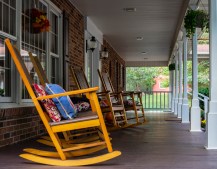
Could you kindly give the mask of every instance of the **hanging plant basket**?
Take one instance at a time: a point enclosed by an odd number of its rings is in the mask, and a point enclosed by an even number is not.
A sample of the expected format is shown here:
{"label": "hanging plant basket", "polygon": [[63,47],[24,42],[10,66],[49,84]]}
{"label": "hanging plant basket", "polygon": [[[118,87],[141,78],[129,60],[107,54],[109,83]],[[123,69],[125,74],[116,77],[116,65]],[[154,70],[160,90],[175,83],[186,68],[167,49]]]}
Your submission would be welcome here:
{"label": "hanging plant basket", "polygon": [[175,63],[171,63],[169,66],[169,71],[171,71],[175,70]]}
{"label": "hanging plant basket", "polygon": [[188,10],[186,15],[184,19],[184,26],[186,30],[187,35],[185,36],[190,37],[195,33],[195,30],[197,27],[202,29],[203,30],[207,28],[208,28],[209,21],[209,17],[207,13],[205,11],[201,10]]}
{"label": "hanging plant basket", "polygon": [[30,33],[37,34],[43,32],[48,32],[49,30],[50,25],[49,21],[46,16],[46,13],[36,8],[30,8],[32,9],[27,9],[26,11],[26,15],[29,16],[30,20],[29,18],[29,23],[27,23],[26,28]]}

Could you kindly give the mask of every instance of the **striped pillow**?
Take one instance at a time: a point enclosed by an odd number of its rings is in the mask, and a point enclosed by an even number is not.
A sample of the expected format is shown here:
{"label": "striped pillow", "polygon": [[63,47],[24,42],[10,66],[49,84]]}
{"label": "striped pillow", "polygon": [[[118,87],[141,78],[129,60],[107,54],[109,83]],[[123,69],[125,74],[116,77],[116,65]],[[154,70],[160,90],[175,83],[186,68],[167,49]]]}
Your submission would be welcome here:
{"label": "striped pillow", "polygon": [[[57,122],[58,122],[62,119],[61,118],[60,114],[56,106],[52,100],[53,99],[44,99],[40,101],[41,104],[48,114],[49,116],[52,120],[52,121]],[[47,94],[43,86],[42,85],[34,84],[33,83],[33,88],[36,95],[37,96],[46,96]]]}
{"label": "striped pillow", "polygon": [[[62,97],[52,98],[52,99],[55,104],[57,107],[61,115],[64,119],[72,119],[76,117],[77,115],[77,110],[75,106],[72,102],[68,96],[60,96]],[[46,84],[46,88],[45,89],[48,94],[53,94],[64,93],[65,91],[62,87],[56,84]]]}

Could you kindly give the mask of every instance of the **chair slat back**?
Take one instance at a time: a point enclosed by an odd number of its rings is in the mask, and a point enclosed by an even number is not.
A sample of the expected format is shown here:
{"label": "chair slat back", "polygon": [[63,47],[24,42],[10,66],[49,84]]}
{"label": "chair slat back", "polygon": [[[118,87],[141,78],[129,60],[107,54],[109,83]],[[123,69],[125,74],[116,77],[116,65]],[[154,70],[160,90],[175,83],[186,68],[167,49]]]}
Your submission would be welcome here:
{"label": "chair slat back", "polygon": [[32,63],[37,74],[39,78],[40,83],[44,86],[45,86],[45,83],[49,83],[49,82],[46,75],[44,70],[38,58],[39,57],[33,56],[31,52],[29,52],[29,56]]}
{"label": "chair slat back", "polygon": [[79,89],[83,89],[90,88],[89,84],[87,80],[84,72],[82,68],[78,69],[80,68],[76,68],[70,67],[70,69],[73,75],[74,75],[74,79],[76,82],[77,86]]}
{"label": "chair slat back", "polygon": [[109,91],[114,93],[115,92],[109,76],[107,72],[100,72],[99,68],[98,71],[98,73],[100,78],[103,85],[103,87],[105,91]]}
{"label": "chair slat back", "polygon": [[24,62],[21,56],[19,51],[16,47],[12,45],[9,39],[7,39],[6,38],[5,43],[14,62],[21,77],[25,86],[26,87],[29,94],[32,99],[34,104],[35,104],[36,108],[37,109],[40,116],[45,126],[47,126],[49,125],[49,121],[51,121],[51,120],[48,116],[43,110],[39,102],[36,98],[36,96],[33,90],[32,85],[34,82],[30,75]]}
{"label": "chair slat back", "polygon": [[24,84],[28,91],[31,97],[31,98],[35,98],[36,97],[34,92],[32,88],[33,80],[30,75],[22,58],[20,54],[20,53],[16,47],[12,45],[9,39],[6,39],[5,42],[6,45],[16,66],[24,83]]}

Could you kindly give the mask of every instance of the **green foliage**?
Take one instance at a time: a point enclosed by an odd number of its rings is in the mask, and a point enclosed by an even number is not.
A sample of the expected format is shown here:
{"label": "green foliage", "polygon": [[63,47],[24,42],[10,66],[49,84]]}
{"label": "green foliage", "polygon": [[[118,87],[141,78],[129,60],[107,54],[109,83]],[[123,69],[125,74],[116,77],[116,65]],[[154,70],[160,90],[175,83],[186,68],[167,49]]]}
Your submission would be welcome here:
{"label": "green foliage", "polygon": [[198,92],[208,97],[209,97],[209,88],[207,87],[203,88],[205,87],[200,87],[198,90]]}
{"label": "green foliage", "polygon": [[152,88],[155,83],[155,82],[154,78],[161,74],[161,75],[168,76],[169,74],[169,72],[167,68],[165,67],[128,67],[126,70],[126,86],[127,90],[152,90]]}
{"label": "green foliage", "polygon": [[208,14],[202,10],[188,10],[186,15],[184,19],[184,27],[186,28],[187,36],[187,37],[191,37],[195,32],[196,27],[201,27],[202,29],[202,30],[206,28],[208,28],[208,24],[209,20]]}
{"label": "green foliage", "polygon": [[206,128],[206,124],[205,115],[204,111],[201,111],[201,128],[205,128],[204,129]]}
{"label": "green foliage", "polygon": [[169,87],[169,79],[164,79],[161,83],[161,88],[165,88]]}
{"label": "green foliage", "polygon": [[0,96],[4,96],[4,89],[1,89],[0,87]]}
{"label": "green foliage", "polygon": [[205,32],[203,32],[203,33],[198,41],[198,44],[209,44],[209,33]]}
{"label": "green foliage", "polygon": [[[198,88],[203,87],[209,87],[209,61],[205,60],[201,61],[198,64]],[[187,63],[188,73],[188,83],[191,88],[192,84],[191,86],[192,82],[192,61],[188,61]]]}
{"label": "green foliage", "polygon": [[[209,97],[209,88],[207,87],[200,87],[198,90],[198,92],[208,97]],[[199,101],[199,105],[202,110],[204,110],[204,102],[200,100]]]}

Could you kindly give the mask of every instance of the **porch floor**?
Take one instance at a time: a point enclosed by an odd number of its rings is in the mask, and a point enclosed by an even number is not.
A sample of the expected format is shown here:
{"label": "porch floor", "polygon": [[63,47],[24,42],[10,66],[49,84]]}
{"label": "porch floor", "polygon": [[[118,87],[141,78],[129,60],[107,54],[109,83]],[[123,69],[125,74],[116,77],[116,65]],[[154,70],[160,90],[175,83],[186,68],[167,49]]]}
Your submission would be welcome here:
{"label": "porch floor", "polygon": [[[142,126],[138,126],[133,128],[129,128],[111,132],[112,141],[114,149],[122,152],[121,156],[112,160],[92,166],[79,167],[79,169],[115,169],[186,169],[217,169],[217,150],[207,150],[204,148],[205,142],[205,133],[201,132],[193,133],[189,132],[189,124],[181,124],[179,120],[169,113],[157,112],[150,112],[146,115],[149,122]],[[5,147],[0,149],[0,168],[11,169],[26,168],[31,169],[66,168],[68,167],[56,167],[37,164],[23,159],[18,156],[22,151],[23,148],[34,147],[42,147],[44,146],[34,141],[27,141],[21,143]]]}

